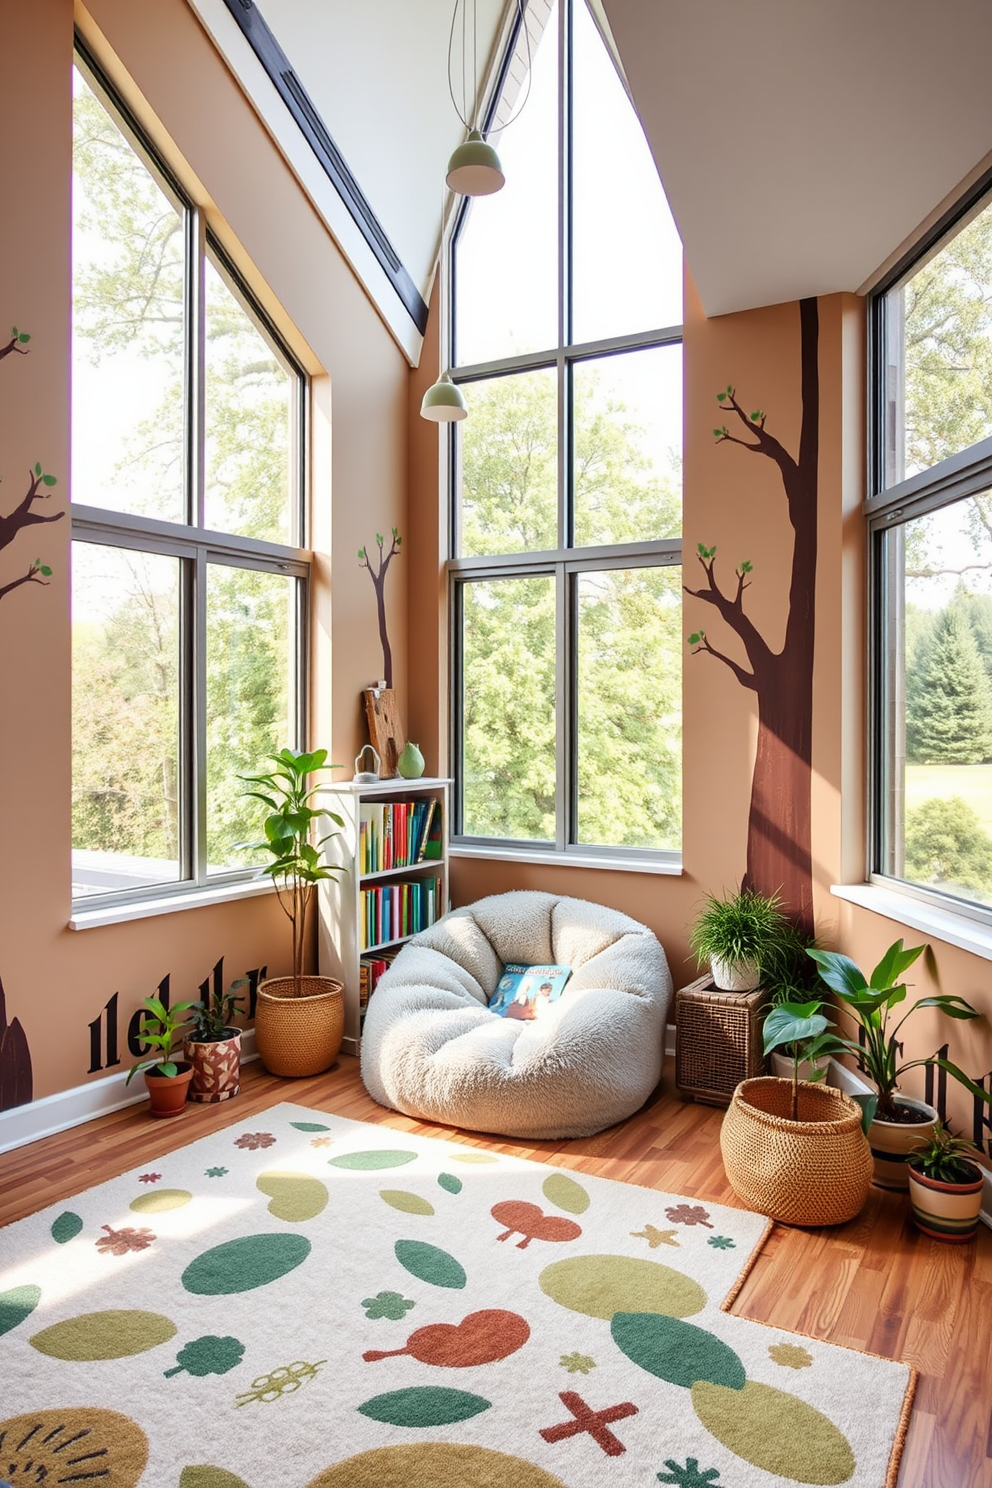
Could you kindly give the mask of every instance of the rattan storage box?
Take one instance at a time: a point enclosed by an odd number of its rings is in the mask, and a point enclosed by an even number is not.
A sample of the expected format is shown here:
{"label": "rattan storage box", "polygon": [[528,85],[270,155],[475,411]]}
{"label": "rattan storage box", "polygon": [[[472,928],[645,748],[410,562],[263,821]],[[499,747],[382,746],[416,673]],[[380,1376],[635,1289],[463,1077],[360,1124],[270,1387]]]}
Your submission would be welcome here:
{"label": "rattan storage box", "polygon": [[761,1014],[770,994],[764,989],[743,993],[724,992],[715,988],[707,974],[677,991],[675,996],[676,1042],[676,1083],[681,1093],[712,1104],[727,1106],[737,1085],[743,1080],[765,1073],[765,1061],[762,1051]]}

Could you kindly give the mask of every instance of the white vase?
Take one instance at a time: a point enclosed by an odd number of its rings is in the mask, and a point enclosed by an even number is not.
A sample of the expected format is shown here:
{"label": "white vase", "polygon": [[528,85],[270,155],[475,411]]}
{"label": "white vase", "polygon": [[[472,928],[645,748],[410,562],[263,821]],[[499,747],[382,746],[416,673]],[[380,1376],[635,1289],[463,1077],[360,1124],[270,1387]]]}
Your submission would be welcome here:
{"label": "white vase", "polygon": [[725,961],[713,956],[710,961],[712,978],[715,985],[719,990],[734,992],[749,992],[759,988],[761,980],[761,971],[756,963],[748,961]]}

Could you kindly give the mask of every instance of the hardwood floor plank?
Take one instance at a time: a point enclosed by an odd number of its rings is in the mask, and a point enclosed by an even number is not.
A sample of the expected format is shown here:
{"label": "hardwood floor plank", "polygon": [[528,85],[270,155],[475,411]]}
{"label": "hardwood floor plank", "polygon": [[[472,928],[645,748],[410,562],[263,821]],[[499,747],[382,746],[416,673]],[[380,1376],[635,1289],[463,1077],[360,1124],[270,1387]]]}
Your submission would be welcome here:
{"label": "hardwood floor plank", "polygon": [[[899,1479],[900,1488],[992,1488],[992,1232],[983,1226],[975,1242],[959,1247],[925,1240],[912,1228],[906,1197],[873,1189],[861,1215],[849,1224],[822,1231],[775,1227],[730,1310],[751,1319],[914,1363],[922,1371]],[[156,1162],[176,1146],[228,1127],[263,1131],[266,1108],[285,1100],[389,1128],[525,1157],[661,1191],[678,1192],[699,1201],[742,1207],[727,1183],[718,1149],[722,1110],[679,1099],[667,1061],[665,1086],[630,1121],[591,1138],[559,1142],[525,1142],[436,1126],[377,1107],[362,1087],[356,1058],[344,1056],[328,1074],[297,1081],[279,1080],[255,1064],[244,1067],[241,1095],[220,1106],[190,1106],[177,1121],[152,1121],[143,1103],[0,1156],[0,1223],[8,1223],[138,1166],[154,1172]]]}

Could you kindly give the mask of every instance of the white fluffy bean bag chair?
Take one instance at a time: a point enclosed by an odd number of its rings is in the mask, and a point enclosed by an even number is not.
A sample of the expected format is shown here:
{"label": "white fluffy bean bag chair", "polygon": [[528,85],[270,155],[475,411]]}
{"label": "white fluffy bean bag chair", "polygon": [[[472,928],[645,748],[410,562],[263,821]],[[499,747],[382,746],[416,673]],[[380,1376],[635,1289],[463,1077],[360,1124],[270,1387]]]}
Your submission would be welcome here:
{"label": "white fluffy bean bag chair", "polygon": [[[591,1135],[626,1118],[642,1105],[659,1081],[672,980],[664,952],[652,931],[622,913],[582,900],[532,890],[492,896],[449,914],[406,944],[379,982],[369,1003],[361,1045],[361,1074],[368,1092],[382,1105],[416,1117],[470,1129],[527,1138],[550,1139]],[[564,993],[535,1022],[516,1021],[487,1011],[504,964],[564,963],[573,969]]]}

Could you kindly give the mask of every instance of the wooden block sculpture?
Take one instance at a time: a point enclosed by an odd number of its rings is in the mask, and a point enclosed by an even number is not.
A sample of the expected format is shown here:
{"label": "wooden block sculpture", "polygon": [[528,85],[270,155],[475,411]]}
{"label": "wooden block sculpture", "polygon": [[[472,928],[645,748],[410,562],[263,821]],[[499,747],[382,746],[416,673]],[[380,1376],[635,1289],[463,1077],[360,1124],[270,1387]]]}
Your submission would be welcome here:
{"label": "wooden block sculpture", "polygon": [[371,743],[381,758],[380,778],[392,778],[398,775],[397,761],[405,746],[405,739],[399,715],[395,691],[388,687],[364,689],[364,696]]}

